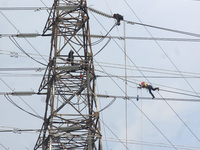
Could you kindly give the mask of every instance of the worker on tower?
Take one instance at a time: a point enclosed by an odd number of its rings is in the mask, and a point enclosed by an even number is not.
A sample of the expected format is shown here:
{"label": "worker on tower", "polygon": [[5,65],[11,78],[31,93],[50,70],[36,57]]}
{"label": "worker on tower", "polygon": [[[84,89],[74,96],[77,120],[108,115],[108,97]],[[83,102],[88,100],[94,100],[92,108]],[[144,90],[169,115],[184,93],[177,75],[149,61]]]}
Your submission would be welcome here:
{"label": "worker on tower", "polygon": [[159,87],[153,88],[152,85],[148,85],[147,83],[143,82],[141,82],[141,85],[140,83],[138,88],[141,88],[139,89],[144,88],[145,88],[149,90],[149,92],[152,96],[152,99],[156,98],[155,97],[152,92],[153,89],[153,91],[158,90],[159,92]]}
{"label": "worker on tower", "polygon": [[74,55],[73,57],[74,52],[71,50],[68,54],[68,56],[67,61],[71,62],[71,65],[74,65]]}

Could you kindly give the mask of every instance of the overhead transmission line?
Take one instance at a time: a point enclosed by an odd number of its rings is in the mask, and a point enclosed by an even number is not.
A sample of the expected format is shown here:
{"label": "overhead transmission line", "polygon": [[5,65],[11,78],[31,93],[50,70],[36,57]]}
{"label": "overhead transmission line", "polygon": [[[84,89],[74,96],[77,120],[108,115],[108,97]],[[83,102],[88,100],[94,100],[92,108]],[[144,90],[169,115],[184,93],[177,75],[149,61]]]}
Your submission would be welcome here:
{"label": "overhead transmission line", "polygon": [[[181,120],[184,124],[193,135],[198,141],[200,141],[199,139],[189,127],[182,119],[177,113],[171,106],[167,101],[165,101],[165,100],[158,91],[159,94],[167,104],[176,115],[180,120],[180,122]],[[158,45],[168,58],[177,70],[180,72],[176,66],[169,57],[166,53],[158,43],[159,42],[155,41]],[[180,33],[194,36],[198,36],[198,37],[200,36],[196,34],[192,34],[184,32],[180,32],[176,31],[176,32]],[[196,92],[185,78],[184,78],[188,84],[197,95],[198,97],[198,94]],[[146,29],[146,26],[145,28],[149,33],[152,37],[153,39],[153,37],[150,32]],[[145,78],[149,81],[144,75],[141,71],[140,71]],[[137,67],[133,62],[132,63]],[[173,30],[169,30],[167,31],[171,31]],[[173,31],[174,33],[175,31],[175,30]],[[131,10],[133,11],[132,8]],[[143,25],[145,26],[144,23]],[[122,48],[121,50],[123,51]],[[127,57],[129,58],[128,55]],[[180,74],[183,76],[181,73]],[[130,21],[129,23],[131,23]],[[151,27],[150,25],[149,27]]]}
{"label": "overhead transmission line", "polygon": [[30,132],[38,132],[41,130],[39,129],[24,129],[15,128],[11,129],[2,129],[4,130],[0,129],[0,133],[10,133],[8,132],[17,133],[27,132],[25,133]]}
{"label": "overhead transmission line", "polygon": [[[166,98],[163,98],[161,94],[158,92],[159,94],[165,102],[169,107],[176,115],[179,119],[186,127],[197,140],[200,141],[199,139],[195,134],[189,127],[182,119],[178,114],[165,99]],[[130,58],[128,55],[126,55],[127,57],[134,65],[140,72],[146,79],[149,83],[151,83],[142,72],[143,71],[140,71],[140,70]],[[159,130],[160,129],[156,127],[155,124],[153,124],[158,131],[163,135],[172,146],[176,149],[169,139]],[[142,110],[131,100],[131,101],[141,112],[145,117],[147,117],[146,114],[144,114]],[[113,77],[110,77],[113,82],[120,88],[123,93],[125,93],[123,89],[111,78]],[[117,44],[122,51],[123,51],[121,47]],[[105,73],[105,70],[101,67],[104,71]],[[152,121],[148,119],[150,122]]]}
{"label": "overhead transmission line", "polygon": [[[189,127],[188,125],[187,127],[187,125],[177,113],[169,104],[167,101],[165,101],[165,99],[159,94],[160,95],[170,108],[176,115],[180,120],[180,121],[184,123],[184,124],[188,129],[194,136],[199,142],[199,140],[198,138],[194,133]],[[172,146],[176,149],[169,139],[155,126],[159,132],[163,135]],[[126,55],[128,58],[134,65],[140,72],[147,80],[148,81],[149,81],[145,76],[139,69],[140,68],[137,68],[137,67],[133,61]],[[112,78],[111,76],[111,80],[124,92],[122,93],[125,93],[121,88]],[[135,106],[143,113],[141,109],[132,101]],[[115,42],[119,47],[123,52],[123,49]],[[103,68],[102,69],[105,71]],[[195,90],[194,92],[196,93]],[[144,115],[147,117],[145,114]]]}
{"label": "overhead transmission line", "polygon": [[[143,26],[157,29],[162,30],[173,32],[186,35],[197,37],[200,37],[200,34],[196,34],[196,33],[182,31],[168,28],[161,27],[153,25],[146,24],[142,23],[140,23],[133,21],[125,20],[121,20],[129,24],[138,25],[139,25]],[[173,38],[161,38],[143,37],[126,37],[128,39],[133,39],[150,40],[161,40],[178,41],[188,41],[199,42],[200,39],[191,39]],[[41,2],[47,7],[0,7],[0,11],[3,10],[36,10],[50,10],[53,8],[47,6],[42,0]],[[98,14],[108,18],[113,18],[113,16],[100,11],[90,7],[87,8],[90,10],[90,11]],[[135,13],[127,2],[128,1],[124,0],[127,5],[136,16],[136,14]],[[113,37],[115,36],[111,37],[114,38],[123,39],[124,37]],[[104,36],[100,36],[96,35],[96,37],[102,37]],[[5,17],[1,11],[0,13]],[[107,38],[112,38],[108,36],[107,36]],[[59,7],[58,9],[60,9]],[[18,29],[17,31],[19,31]],[[94,36],[95,38],[95,35]]]}
{"label": "overhead transmission line", "polygon": [[[148,78],[156,78],[167,79],[171,78],[172,79],[181,79],[184,77],[176,76],[145,76]],[[145,78],[142,76],[126,76],[128,78]],[[200,78],[200,76],[183,76],[186,78]],[[98,77],[108,77],[110,76],[104,75],[95,75]],[[111,76],[114,77],[120,77],[125,78],[125,76],[116,75]]]}
{"label": "overhead transmission line", "polygon": [[[24,40],[28,42],[27,43],[36,51],[45,62],[48,62],[46,60],[38,51],[25,37],[22,38],[26,39]],[[8,18],[9,17],[4,16],[6,15],[0,11],[0,12],[3,16],[15,29],[15,30],[21,34],[18,29]],[[43,64],[43,65],[47,66],[44,64]],[[40,64],[42,64],[41,62]],[[39,61],[38,60],[38,62],[39,62]]]}
{"label": "overhead transmission line", "polygon": [[[168,75],[179,75],[181,74],[176,74],[177,70],[173,70],[157,68],[147,67],[142,66],[138,66],[138,68],[140,68],[141,71],[146,72],[156,73]],[[37,67],[39,68],[0,68],[0,71],[18,71],[29,70],[33,70],[40,71],[46,69],[42,67]],[[100,66],[111,68],[121,69],[125,69],[123,65],[121,64],[116,64],[104,62],[97,62],[102,65]],[[188,77],[194,78],[196,77],[197,79],[200,75],[200,73],[191,72],[183,71],[179,71],[183,74],[186,74],[183,76],[190,78]],[[134,70],[132,69],[137,67],[134,66],[128,65],[127,68],[127,70]],[[30,55],[36,55],[38,54],[27,53]],[[7,51],[10,52],[15,52],[13,51]],[[136,69],[137,72],[139,70],[137,69]],[[4,51],[2,50],[0,50],[0,51]],[[16,53],[18,53],[17,51]],[[175,77],[176,79],[176,76]]]}
{"label": "overhead transmission line", "polygon": [[[162,86],[168,88],[180,91],[182,91],[182,92],[178,92],[170,90],[159,89],[162,91],[174,93],[188,96],[197,97],[199,98],[200,96],[195,95],[191,94],[186,94],[189,93],[195,93],[192,91],[190,91],[182,89],[171,87],[166,86],[158,84],[154,84],[157,85]],[[96,71],[106,74],[105,76],[107,77],[115,77],[121,80],[125,81],[124,77],[122,76],[109,74],[109,76],[107,75],[108,74],[104,72],[96,69]],[[134,83],[132,84],[138,85],[138,83],[136,82],[130,81],[132,80],[126,80],[130,83]],[[97,77],[101,77],[103,75],[97,75]],[[188,92],[187,93],[183,93],[183,90],[184,92]],[[147,78],[150,76],[146,76]]]}
{"label": "overhead transmission line", "polygon": [[[131,99],[131,102],[135,105],[137,109],[141,111],[141,112],[150,122],[157,130],[172,146],[176,149],[174,145],[172,143],[165,135],[153,122],[152,120],[151,122],[151,119],[137,106]],[[112,77],[110,77],[110,78],[121,91],[125,94],[125,91],[117,84],[115,80],[114,81]],[[107,73],[104,69],[104,68],[100,66],[105,73]],[[97,63],[98,63],[95,59],[93,60]],[[108,74],[107,74],[108,76],[110,75]]]}
{"label": "overhead transmission line", "polygon": [[[147,67],[137,67],[140,68],[141,71],[145,72],[149,72],[159,74],[164,74],[165,76],[158,76],[157,74],[158,78],[169,78],[167,77],[171,78],[169,77],[176,78],[183,78],[183,77],[179,75],[181,74],[176,71],[172,70],[157,69],[159,68],[156,69]],[[183,75],[184,73],[184,77],[189,78],[199,78],[200,76],[200,74],[198,73],[188,72],[182,71],[181,71]],[[116,66],[112,66],[101,64],[101,66],[112,69],[124,69],[122,70],[126,69],[124,67]],[[127,70],[132,70],[139,71],[136,69],[130,68],[133,66],[129,66],[131,67],[127,67]],[[138,78],[140,78],[143,76],[138,76],[140,75],[134,77]],[[152,78],[153,78],[156,76],[154,75],[149,76]],[[118,75],[114,75],[112,76],[116,76]],[[167,74],[169,76],[166,76]],[[102,76],[105,77],[107,76]],[[118,76],[120,76],[119,74]],[[130,75],[129,77],[131,77]]]}
{"label": "overhead transmission line", "polygon": [[[178,33],[187,35],[196,37],[200,37],[200,34],[199,34],[188,32],[172,29],[157,26],[141,23],[139,23],[134,21],[122,20],[125,22],[129,24],[138,25],[149,27],[162,30]],[[17,31],[19,31],[8,19],[1,11],[2,10],[48,10],[53,8],[49,7],[48,8],[45,4],[46,7],[0,7],[0,12],[11,24]],[[150,40],[160,40],[179,41],[198,41],[198,43],[200,39],[192,39],[170,38],[161,38],[155,39],[157,38],[152,38],[136,37],[135,39]],[[93,8],[89,7],[88,8],[89,10],[105,17],[112,18],[114,17],[112,16],[107,14]],[[122,39],[125,37],[111,37],[113,38],[117,38]],[[131,10],[133,11],[132,9],[125,0],[124,0]],[[131,39],[131,37],[126,37],[129,39]],[[109,35],[108,38],[110,38]],[[136,15],[135,12],[134,14]],[[134,39],[134,37],[132,38]]]}
{"label": "overhead transmission line", "polygon": [[[180,33],[189,35],[196,36],[200,37],[200,35],[195,34],[187,32],[184,32],[176,30],[169,29],[165,28],[157,27],[159,29],[163,29],[168,31]],[[112,18],[112,16],[106,15],[104,13],[94,10],[96,11],[91,10],[94,12],[107,17]],[[139,24],[142,25],[139,23],[133,22],[135,23],[129,21],[128,23],[135,24],[133,23]],[[146,26],[152,27],[156,28],[156,26],[146,25]],[[178,71],[182,76],[185,80],[186,80],[182,74],[181,74],[179,70]],[[123,51],[121,47],[115,42],[120,48],[122,51]],[[196,90],[195,92],[193,88],[192,88],[195,94],[196,93],[198,95],[196,92]],[[155,40],[152,35],[151,34],[152,38],[153,39]],[[99,22],[101,25],[103,27],[101,23]],[[136,66],[133,62],[132,63]],[[175,65],[176,69],[177,69],[177,68]],[[97,18],[96,20],[98,21]],[[143,24],[144,25],[145,27],[145,24]],[[139,70],[137,67],[136,68]]]}
{"label": "overhead transmission line", "polygon": [[[28,73],[24,74],[26,73],[1,73],[1,67],[0,69],[0,76],[7,77],[40,77],[44,75],[42,74],[38,74]],[[156,78],[159,79],[157,78],[164,79],[181,79],[184,77],[172,76],[145,76],[148,78],[154,78],[152,79]],[[124,80],[125,76],[115,75],[111,75],[110,77],[118,78],[120,78]],[[142,79],[145,77],[141,76],[128,76],[126,77],[130,79],[133,78],[142,78]],[[200,77],[194,76],[185,76],[185,78],[194,79],[199,79]],[[96,75],[96,77],[101,78],[110,78],[108,77],[110,76],[104,75]],[[17,70],[5,70],[4,68],[4,71],[19,71]],[[41,72],[41,70],[39,71],[35,70],[35,72]],[[26,71],[27,70],[20,70],[22,71]],[[29,70],[27,71],[32,71],[33,70]]]}
{"label": "overhead transmission line", "polygon": [[[106,36],[106,37],[102,35],[91,34],[90,37],[93,38],[98,38],[102,39],[103,38],[112,39],[125,40],[123,39],[130,40],[146,40],[144,41],[148,40],[152,41],[153,40],[161,41],[178,42],[200,42],[200,39],[196,38],[170,38],[154,37],[155,38],[149,37],[140,37],[128,36],[124,37],[120,36]],[[15,37],[20,38],[24,37],[26,38],[41,37],[52,36],[50,35],[43,35],[36,33],[22,33],[20,34],[0,34],[0,38],[7,37]],[[77,34],[78,36],[82,36],[82,34]],[[93,43],[93,45],[95,44],[97,43]],[[59,35],[57,36],[62,36],[60,35]]]}
{"label": "overhead transmission line", "polygon": [[128,147],[123,143],[125,142],[122,142],[118,136],[107,126],[101,118],[99,118],[100,120],[107,129],[112,133],[123,146],[128,150],[129,150]]}
{"label": "overhead transmission line", "polygon": [[22,74],[16,73],[0,73],[0,76],[7,77],[41,77],[44,75],[42,74],[24,74],[20,73]]}
{"label": "overhead transmission line", "polygon": [[[160,72],[164,74],[166,72],[173,72],[177,73],[176,72],[180,73],[176,70],[172,70],[159,68],[152,67],[138,66],[137,67],[141,69],[139,70],[144,69],[148,69],[146,70],[141,70],[144,71],[151,70],[151,72],[155,70],[162,71],[164,72]],[[101,62],[99,62],[97,63],[101,64],[101,66],[105,67],[116,68],[121,69],[125,69],[123,64],[118,64],[120,63],[114,64],[116,63]],[[200,73],[195,72],[181,71],[180,71],[181,73],[186,74],[200,75]],[[136,67],[131,65],[127,65],[127,69],[131,69],[134,68],[138,69]],[[170,74],[173,75],[177,75],[177,74]],[[159,72],[158,72],[156,73],[161,73]],[[178,74],[178,76],[179,75],[181,74]]]}
{"label": "overhead transmission line", "polygon": [[[23,101],[35,114],[31,113],[28,111],[24,109],[18,105],[10,98],[8,94],[4,94],[5,98],[11,103],[15,106],[22,110],[23,111],[33,116],[38,118],[43,119],[31,106],[22,99],[19,95],[15,95],[19,97],[19,99]],[[0,79],[13,93],[13,90],[1,77]]]}
{"label": "overhead transmission line", "polygon": [[138,22],[123,20],[127,23],[130,24],[139,25],[143,26],[157,29],[162,30],[168,31],[181,34],[187,35],[195,37],[199,37],[200,39],[200,34],[199,34],[188,32],[177,30],[166,28],[161,27],[147,24],[139,23]]}
{"label": "overhead transmission line", "polygon": [[[30,55],[31,57],[37,60],[38,59],[44,59],[42,58],[37,54],[33,53],[28,53],[24,50],[26,53],[26,54],[23,52],[14,51],[6,50],[0,50],[0,54],[3,55],[7,55],[14,58],[24,57],[28,57],[28,59]],[[43,55],[43,57],[48,57],[45,55]],[[29,56],[25,55],[28,54]]]}
{"label": "overhead transmission line", "polygon": [[[156,85],[168,88],[172,90],[172,89],[175,90],[177,90],[183,92],[183,91],[189,93],[193,93],[195,92],[186,90],[173,87],[171,87],[167,86],[154,83],[154,85]],[[116,77],[122,80],[124,80],[124,78],[118,75],[109,74],[109,76],[107,74],[109,73],[106,73],[103,71],[96,69],[95,70],[101,73],[106,74],[105,76],[109,77]],[[129,80],[127,81],[130,83],[134,83],[133,84],[137,85],[139,84],[135,81],[142,82],[139,80],[134,81],[136,82]],[[141,71],[145,71],[140,69],[142,68],[139,68],[138,72],[140,70]],[[200,96],[194,95],[191,96],[199,97]],[[183,94],[181,93],[179,92],[179,94]],[[102,64],[101,67],[103,66]],[[143,77],[145,78],[144,75]],[[187,73],[189,73],[188,71]],[[173,92],[175,91],[171,91]]]}
{"label": "overhead transmission line", "polygon": [[[193,135],[196,139],[200,142],[199,138],[196,135],[182,119],[178,114],[171,106],[161,95],[158,91],[159,94],[171,109],[176,115],[184,124]],[[198,96],[197,92],[196,92],[187,80],[181,73],[174,63],[169,57],[159,44],[156,40],[154,40],[164,53],[174,66],[185,80],[192,89],[197,95]],[[182,31],[175,30],[160,28],[153,26],[147,25],[145,25],[149,27],[153,27],[155,28],[169,31],[174,32],[175,32],[188,35],[200,37],[200,35],[195,34],[186,32],[182,32]],[[153,38],[152,34],[148,31],[146,27],[144,26],[145,28],[148,32],[152,38]],[[149,81],[147,78],[148,77],[145,77],[143,73],[140,71],[145,78]],[[136,24],[132,22],[129,22],[127,23],[134,24]],[[128,55],[121,49],[126,56]],[[136,106],[137,107],[138,107],[133,101],[132,101]],[[133,62],[132,63],[137,67]],[[125,78],[125,82],[127,82],[126,80]],[[139,24],[139,23],[135,23],[137,24]],[[143,113],[142,110],[141,112]],[[173,147],[176,149],[174,146]],[[125,22],[127,22],[126,20]],[[144,25],[143,23],[142,25]]]}
{"label": "overhead transmission line", "polygon": [[[133,100],[133,99],[137,100],[137,96],[123,96],[117,95],[113,96],[115,95],[101,94],[97,94],[96,96],[100,98],[113,98],[113,100],[106,106],[100,110],[100,112],[106,109],[112,105],[115,101],[117,99],[123,99],[127,98],[129,100]],[[29,91],[24,91],[22,92],[0,92],[0,95],[10,95],[14,96],[25,95],[39,95],[37,94],[41,95],[46,93],[40,93],[40,94],[35,92]],[[175,101],[192,102],[200,102],[200,99],[184,98],[177,98],[169,97],[164,99],[166,100],[167,101]],[[161,98],[156,98],[152,99],[151,97],[139,97],[139,99],[141,99],[149,101],[159,101],[164,100]],[[194,96],[195,98],[195,95],[191,95],[182,93],[184,95],[190,96]],[[170,90],[169,92],[171,92]]]}
{"label": "overhead transmission line", "polygon": [[[111,39],[109,37],[109,39],[105,45],[98,51],[95,53],[93,57],[94,57],[102,51],[107,45],[110,41]],[[105,39],[107,37],[114,27],[116,27],[116,24],[114,24],[112,28],[106,33],[106,35],[101,38],[101,40],[102,42],[104,38]]]}
{"label": "overhead transmission line", "polygon": [[[179,94],[187,96],[197,97],[200,98],[199,96],[191,94],[184,93],[182,92],[178,92],[170,90],[160,89],[160,91],[168,92],[172,93]],[[101,71],[101,73],[104,73],[108,76],[107,77],[111,78],[116,77],[121,80],[125,81],[125,79],[119,76],[114,75],[110,74],[108,74],[108,73],[104,71],[104,72]],[[136,85],[138,85],[138,83],[130,80],[127,80],[128,83],[132,83]],[[177,90],[184,91],[181,89],[179,89],[173,88]],[[188,91],[185,92],[193,93],[194,92]],[[170,86],[169,88],[171,88]],[[97,76],[98,78],[98,75]]]}
{"label": "overhead transmission line", "polygon": [[[31,133],[35,132],[36,133],[40,131],[40,129],[23,129],[15,127],[9,127],[3,126],[3,129],[0,129],[0,133],[12,133],[16,134],[25,133]],[[165,143],[158,143],[146,141],[129,140],[128,139],[128,144],[141,145],[149,146],[153,147],[174,148],[170,146],[172,145],[170,145]],[[198,150],[199,148],[200,147],[195,147],[183,145],[176,145],[174,146],[178,148],[178,149],[189,150]],[[121,140],[122,143],[126,143],[124,141],[126,140],[122,139],[121,139],[117,137],[117,138],[106,137],[106,138],[101,139],[104,140],[108,140],[110,142],[118,142],[118,144]],[[0,128],[2,127],[1,125]],[[2,145],[1,143],[0,145]]]}
{"label": "overhead transmission line", "polygon": [[0,144],[5,150],[9,150],[9,148],[7,148],[2,144],[0,142]]}
{"label": "overhead transmission line", "polygon": [[[188,35],[197,36],[195,33],[195,35],[193,34],[188,34],[187,32]],[[182,32],[182,34],[186,34],[186,32]],[[171,31],[173,30],[169,30],[167,31]],[[132,22],[127,22],[130,23]],[[145,26],[144,23],[143,25]],[[173,32],[175,31],[174,29]],[[151,27],[150,25],[149,27]],[[134,23],[135,23],[135,22],[134,21]],[[147,25],[146,24],[146,26],[147,26]],[[161,29],[161,28],[160,27],[160,29]],[[163,31],[163,28],[162,29]],[[176,30],[176,32],[177,32],[177,31]],[[179,31],[179,33],[180,33],[180,32]],[[199,38],[199,35],[198,36]]]}
{"label": "overhead transmission line", "polygon": [[13,44],[21,51],[27,56],[38,63],[45,66],[47,65],[37,60],[31,56],[24,50],[23,49],[15,39],[14,37],[11,38],[9,37]]}
{"label": "overhead transmission line", "polygon": [[37,11],[44,10],[49,10],[52,8],[50,7],[46,7],[48,6],[44,7],[0,7],[0,11],[18,11],[16,10],[20,11],[31,10]]}
{"label": "overhead transmission line", "polygon": [[[120,36],[108,36],[104,38],[108,38],[111,39],[109,38],[122,40],[126,39],[127,40],[148,40],[153,41],[151,40],[164,41],[179,42],[200,42],[200,39],[188,38],[166,38],[158,37],[154,38],[148,37],[140,37],[128,36],[124,37]],[[92,38],[101,38],[104,36],[100,35],[91,35]]]}
{"label": "overhead transmission line", "polygon": [[[92,10],[94,12],[102,15],[107,17],[112,18],[112,16],[110,16],[106,14],[106,16],[104,13],[94,10],[96,11]],[[101,23],[96,19],[100,24],[102,27],[103,27]],[[196,90],[195,92],[193,88],[192,88],[195,94],[196,93],[198,95],[196,92]],[[183,75],[181,74],[184,79],[185,79]],[[119,46],[116,42],[115,43]],[[180,73],[179,69],[178,72]],[[192,34],[191,32],[190,36]],[[93,16],[96,18],[94,15]],[[184,33],[186,32],[181,32]],[[132,63],[135,65],[133,62]],[[176,31],[178,31],[177,29]],[[130,22],[129,21],[129,23],[130,23]],[[104,27],[104,29],[105,29],[105,28]],[[169,28],[169,30],[170,30],[170,29]],[[174,29],[174,31],[175,31],[175,30]],[[153,39],[153,36],[152,37]],[[123,51],[123,50],[122,49],[122,51]],[[129,59],[130,59],[130,58],[129,57]],[[174,65],[175,65],[175,64],[174,63]],[[176,66],[176,68],[177,68],[177,67]]]}
{"label": "overhead transmission line", "polygon": [[21,68],[18,67],[16,68],[0,68],[0,72],[3,71],[18,71],[16,72],[21,71],[36,71],[37,72],[44,71],[46,68],[41,67],[43,68],[39,67],[28,67],[30,68],[24,67],[19,67]]}
{"label": "overhead transmission line", "polygon": [[[200,143],[200,139],[197,136],[190,128],[183,120],[178,114],[172,107],[162,96],[159,92],[158,93],[163,99],[169,107],[176,115],[179,119],[191,133]],[[167,57],[169,60],[178,71],[179,72],[181,76],[183,76],[184,79],[187,83],[197,96],[199,96],[192,86],[191,85],[187,80],[186,78],[184,78],[184,77],[175,64],[170,58],[158,42],[155,39],[155,41],[159,47]],[[191,33],[175,30],[161,28],[155,27],[155,28],[169,31],[174,32],[175,32],[188,35],[200,37],[200,35],[198,34]],[[148,27],[153,27],[151,26],[147,26],[148,25],[142,24],[142,23],[138,16],[137,16],[133,10],[127,2],[128,1],[124,0],[128,6],[138,19],[145,28],[146,30],[153,39],[153,35],[150,32],[146,27],[146,26]],[[148,83],[150,81],[145,77],[147,79]],[[138,24],[140,24],[139,22]]]}
{"label": "overhead transmission line", "polygon": [[[110,98],[123,99],[127,98],[129,100],[137,100],[137,96],[129,96],[125,97],[125,96],[108,95],[98,94],[97,97],[102,98]],[[192,99],[180,98],[176,98],[168,97],[170,98],[165,98],[166,101],[174,101],[189,102],[200,102],[200,99]],[[163,101],[163,98],[156,98],[152,99],[151,97],[140,97],[138,98],[143,100],[150,101]]]}
{"label": "overhead transmission line", "polygon": [[[44,118],[38,115],[39,114],[36,115],[24,109],[15,103],[9,96],[5,94],[6,95],[4,95],[7,100],[12,104],[21,110],[27,113],[28,114],[40,119],[42,119]],[[35,112],[35,111],[34,110],[34,112]]]}
{"label": "overhead transmission line", "polygon": [[[130,6],[126,0],[124,0],[124,1],[130,9],[132,12],[137,18],[140,22],[141,23],[137,23],[133,22],[135,24],[142,25],[152,38],[154,38],[152,34],[150,32],[146,27],[150,27],[159,29],[169,31],[178,33],[183,34],[189,35],[192,36],[200,37],[200,34],[191,33],[182,31],[175,30],[159,27],[153,26],[151,25],[143,24],[139,17],[136,14]],[[156,40],[154,40],[158,46],[162,51],[171,63],[176,69],[180,74],[183,77],[186,82],[190,87],[197,95],[198,97],[198,94],[191,85],[186,78],[184,78],[184,77],[178,68],[172,60],[167,54],[161,46]],[[200,140],[199,141],[200,143]]]}
{"label": "overhead transmission line", "polygon": [[[168,31],[176,33],[178,33],[182,34],[196,37],[200,37],[200,34],[199,34],[188,32],[178,30],[166,28],[152,25],[142,23],[134,22],[136,21],[121,20],[129,24],[135,25],[139,25],[147,27],[155,28],[156,29]],[[90,7],[88,9],[93,12],[108,18],[113,18],[113,16],[100,11]],[[130,7],[126,1],[127,0],[124,0],[131,10],[133,11],[131,7]],[[134,14],[136,15],[135,12]]]}
{"label": "overhead transmission line", "polygon": [[[127,144],[137,145],[141,145],[153,147],[157,147],[168,148],[174,148],[170,145],[165,143],[157,143],[153,142],[141,141],[131,140],[126,141],[129,143]],[[188,150],[199,150],[199,147],[188,146],[182,145],[174,145],[177,149]],[[108,140],[110,142],[115,142],[119,143],[118,139],[112,138],[104,138],[101,140]],[[120,139],[121,141],[125,143],[125,139]]]}

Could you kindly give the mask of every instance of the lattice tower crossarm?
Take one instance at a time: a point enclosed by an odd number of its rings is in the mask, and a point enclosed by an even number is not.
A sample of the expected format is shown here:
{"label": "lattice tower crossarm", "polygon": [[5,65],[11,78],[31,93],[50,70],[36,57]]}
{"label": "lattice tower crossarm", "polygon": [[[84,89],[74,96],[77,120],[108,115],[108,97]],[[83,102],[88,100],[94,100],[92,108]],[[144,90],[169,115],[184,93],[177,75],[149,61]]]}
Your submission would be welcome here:
{"label": "lattice tower crossarm", "polygon": [[[95,87],[95,77],[93,61],[93,55],[91,45],[89,26],[89,18],[87,8],[86,0],[54,0],[54,2],[43,32],[43,35],[51,35],[51,45],[49,58],[49,62],[42,80],[38,93],[46,93],[46,102],[44,120],[41,130],[34,149],[50,150],[65,149],[102,150],[100,122],[97,103],[97,99]],[[78,34],[84,34],[81,38]]]}

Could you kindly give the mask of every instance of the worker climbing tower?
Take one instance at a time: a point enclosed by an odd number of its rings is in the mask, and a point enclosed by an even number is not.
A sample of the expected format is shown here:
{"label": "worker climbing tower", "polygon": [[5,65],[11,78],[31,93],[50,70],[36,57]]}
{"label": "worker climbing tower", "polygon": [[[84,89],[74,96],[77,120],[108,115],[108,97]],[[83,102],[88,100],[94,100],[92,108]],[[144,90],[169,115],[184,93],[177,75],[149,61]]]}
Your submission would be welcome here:
{"label": "worker climbing tower", "polygon": [[49,58],[49,62],[44,75],[39,89],[38,94],[46,94],[46,102],[44,120],[41,130],[34,149],[50,150],[65,149],[81,149],[85,150],[102,149],[100,124],[99,115],[97,104],[97,99],[95,87],[95,77],[93,61],[93,55],[91,47],[89,24],[89,18],[87,8],[86,0],[54,0],[54,2],[43,32],[43,36],[51,35],[51,45]]}

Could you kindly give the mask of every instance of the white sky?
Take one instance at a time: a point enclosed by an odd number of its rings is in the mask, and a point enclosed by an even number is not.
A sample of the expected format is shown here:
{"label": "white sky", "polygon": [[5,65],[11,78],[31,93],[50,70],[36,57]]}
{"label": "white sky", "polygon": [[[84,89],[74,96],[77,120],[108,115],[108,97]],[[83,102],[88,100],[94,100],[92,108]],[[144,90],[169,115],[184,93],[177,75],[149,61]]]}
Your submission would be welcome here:
{"label": "white sky", "polygon": [[[128,102],[127,124],[128,138],[129,142],[128,149],[133,150],[169,150],[173,149],[168,141],[158,131],[145,116],[141,114],[141,110],[174,145],[182,145],[189,146],[192,150],[200,149],[200,142],[191,133],[172,110],[171,107],[195,134],[200,140],[200,121],[199,117],[200,109],[200,103],[196,102],[176,102],[168,101],[169,106],[163,101],[149,101],[140,99],[139,101],[133,100]],[[199,18],[200,10],[200,2],[189,0],[103,0],[88,0],[88,6],[92,7],[108,14],[118,13],[124,16],[124,19],[167,28],[193,33],[200,34],[200,22]],[[171,62],[171,60],[180,71],[199,73],[195,75],[200,76],[199,58],[200,54],[200,46],[199,42],[180,42],[158,41],[134,40],[126,40],[126,48],[127,54],[131,60],[126,63],[133,66],[132,61],[137,66],[173,70],[178,71]],[[11,41],[8,37],[0,38],[0,57],[1,61],[0,66],[0,92],[11,92],[11,88],[15,91],[37,91],[43,76],[18,76],[15,74],[34,74],[41,75],[45,72],[27,71],[2,71],[1,68],[21,68],[44,67],[29,58],[21,56],[21,52]],[[101,118],[106,125],[116,134],[114,136],[102,122],[103,145],[103,149],[108,150],[116,150],[127,149],[115,138],[126,139],[125,103],[124,99],[117,99],[111,106],[101,113]],[[15,29],[1,13],[0,16],[0,34],[35,33],[42,33],[45,24],[49,13],[42,11],[28,11],[1,11],[12,23],[18,30]],[[25,113],[7,101],[5,97],[1,94],[0,99],[0,131],[14,128],[25,129],[40,129],[42,125],[42,120],[33,117]],[[192,91],[189,83],[196,92],[200,94],[200,83],[198,78],[187,78],[188,84],[185,79],[169,78],[148,78],[149,82],[161,88],[160,95],[156,92],[153,92],[157,98],[164,97],[199,99],[200,98],[165,92],[161,90],[167,90],[195,95],[195,93],[188,93],[182,90]],[[7,148],[10,150],[19,150],[33,149],[39,133],[23,133],[19,134],[10,132],[0,132],[0,150]],[[123,48],[123,41],[116,40],[119,46],[112,40],[105,49],[94,58],[98,62],[103,62],[115,64],[124,64],[124,54],[119,47]],[[24,50],[28,53],[32,53],[37,54],[34,48],[42,54],[48,56],[50,49],[50,37],[38,37],[36,38],[27,38],[33,47],[29,45],[25,39],[16,39]],[[104,28],[108,31],[114,25],[115,21],[93,13],[93,16],[89,11],[91,34],[106,34]],[[110,78],[97,78],[98,93],[123,96],[124,94]],[[31,1],[23,0],[0,0],[0,7],[44,7],[42,1],[38,0]],[[27,103],[39,114],[43,117],[45,105],[45,97],[41,96],[34,96],[30,97],[21,97]],[[147,28],[153,37],[157,38],[192,38],[197,39],[199,38],[151,28]],[[126,24],[126,36],[137,37],[151,37],[147,31],[143,26]],[[150,95],[145,89],[137,91],[136,85],[128,82],[128,96],[133,96],[150,97]],[[124,36],[124,27],[122,22],[121,25],[111,31],[109,35],[116,36]],[[124,76],[125,73],[123,69],[104,67],[107,72],[111,74]],[[11,97],[19,106],[33,113],[34,113],[19,97]],[[175,76],[151,72],[146,72],[141,69],[144,76]],[[142,76],[141,72],[134,69],[128,72],[128,76]],[[102,108],[108,104],[112,99],[108,99],[98,98]],[[95,53],[108,41],[105,40],[101,43],[93,47],[93,53]],[[128,78],[128,80],[139,83],[142,81],[148,82],[145,78]],[[125,83],[119,79],[113,78],[118,85],[124,90]],[[42,0],[47,6],[51,6],[54,0]],[[168,147],[151,146],[159,143],[165,143]],[[18,58],[10,57],[10,52],[18,53]],[[125,3],[127,2],[134,12],[134,14]],[[37,55],[38,60],[45,62]],[[105,137],[109,138],[106,145]],[[96,69],[101,70],[101,68],[96,65]],[[98,70],[96,75],[102,75]],[[134,144],[135,143],[142,143],[148,145]],[[178,91],[172,88],[183,89]],[[134,102],[140,109],[135,107]],[[176,76],[181,77],[178,72]],[[103,27],[97,22],[100,21]],[[93,42],[99,39],[92,39]],[[15,75],[7,75],[11,73]],[[168,55],[166,56],[163,51]]]}

